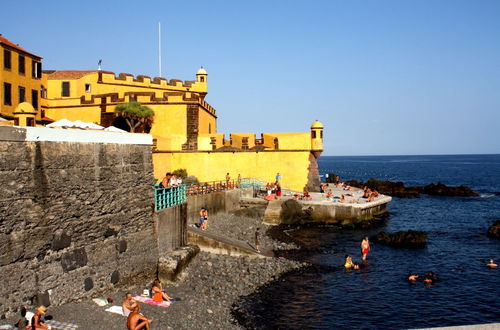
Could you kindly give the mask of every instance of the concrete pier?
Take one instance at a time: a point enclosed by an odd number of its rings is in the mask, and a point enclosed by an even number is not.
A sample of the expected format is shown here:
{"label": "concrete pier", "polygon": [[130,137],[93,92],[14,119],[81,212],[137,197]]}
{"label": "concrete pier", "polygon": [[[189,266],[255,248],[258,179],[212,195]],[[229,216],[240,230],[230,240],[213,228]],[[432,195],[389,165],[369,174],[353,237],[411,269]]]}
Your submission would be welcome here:
{"label": "concrete pier", "polygon": [[[288,192],[279,200],[273,200],[268,203],[265,213],[264,222],[272,224],[284,224],[315,222],[320,223],[339,223],[344,224],[361,221],[368,220],[377,215],[385,213],[387,205],[392,199],[390,196],[383,195],[379,195],[374,201],[368,202],[366,198],[362,198],[363,192],[361,189],[344,190],[340,188],[330,187],[334,195],[330,198],[326,198],[326,195],[322,193],[310,193],[312,200],[304,200],[296,199],[293,192]],[[340,202],[342,194],[344,196],[345,202]]]}

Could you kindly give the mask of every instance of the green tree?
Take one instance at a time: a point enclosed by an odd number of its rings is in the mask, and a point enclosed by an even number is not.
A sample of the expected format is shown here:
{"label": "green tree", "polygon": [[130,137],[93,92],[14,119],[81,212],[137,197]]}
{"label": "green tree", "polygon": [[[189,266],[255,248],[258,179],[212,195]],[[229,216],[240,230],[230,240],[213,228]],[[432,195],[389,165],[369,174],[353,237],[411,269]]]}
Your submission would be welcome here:
{"label": "green tree", "polygon": [[115,112],[124,118],[130,128],[130,132],[135,132],[138,127],[142,124],[144,128],[144,126],[152,124],[154,116],[154,111],[150,108],[139,103],[140,102],[132,101],[127,103],[119,104],[115,108]]}

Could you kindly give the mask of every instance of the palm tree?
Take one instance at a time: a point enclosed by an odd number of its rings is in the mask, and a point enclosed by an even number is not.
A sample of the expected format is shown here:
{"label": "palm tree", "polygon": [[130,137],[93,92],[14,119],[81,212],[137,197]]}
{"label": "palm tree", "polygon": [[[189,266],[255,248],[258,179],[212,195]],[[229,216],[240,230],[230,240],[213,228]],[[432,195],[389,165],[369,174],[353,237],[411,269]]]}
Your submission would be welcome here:
{"label": "palm tree", "polygon": [[141,105],[139,102],[133,101],[127,103],[119,104],[115,107],[115,111],[118,115],[123,117],[126,121],[130,129],[130,132],[134,132],[142,123],[144,126],[152,124],[154,116],[154,111],[147,106]]}

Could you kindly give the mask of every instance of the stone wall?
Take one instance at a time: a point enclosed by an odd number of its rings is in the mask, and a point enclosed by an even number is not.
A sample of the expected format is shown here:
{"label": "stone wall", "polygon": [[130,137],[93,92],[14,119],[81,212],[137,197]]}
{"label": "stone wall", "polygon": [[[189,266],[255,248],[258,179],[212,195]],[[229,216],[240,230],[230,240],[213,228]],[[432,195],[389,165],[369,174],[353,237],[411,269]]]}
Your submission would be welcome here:
{"label": "stone wall", "polygon": [[187,200],[187,219],[189,223],[199,222],[199,212],[202,207],[207,208],[210,217],[219,213],[226,213],[240,208],[240,197],[243,190],[236,189],[234,190],[229,190],[200,195],[189,196]]}
{"label": "stone wall", "polygon": [[[0,128],[0,315],[10,315],[23,304],[59,304],[79,298],[90,298],[114,289],[150,280],[157,270],[158,248],[151,238],[155,235],[152,223],[152,172],[151,145],[142,144],[94,143],[31,141],[26,138],[27,133],[17,128]],[[126,140],[130,134],[126,134],[121,138]],[[37,135],[33,139],[43,139]]]}

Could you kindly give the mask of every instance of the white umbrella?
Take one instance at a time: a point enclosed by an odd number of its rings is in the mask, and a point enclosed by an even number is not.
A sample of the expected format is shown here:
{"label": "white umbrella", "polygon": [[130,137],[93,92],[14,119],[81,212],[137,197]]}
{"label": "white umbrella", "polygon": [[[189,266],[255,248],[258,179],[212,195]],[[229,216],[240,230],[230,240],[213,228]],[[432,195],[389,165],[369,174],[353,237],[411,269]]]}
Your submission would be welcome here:
{"label": "white umbrella", "polygon": [[106,128],[105,127],[104,131],[113,132],[128,132],[126,131],[113,126],[110,126]]}
{"label": "white umbrella", "polygon": [[104,127],[94,123],[90,122],[86,123],[89,129],[90,127],[90,129],[103,130],[104,128]]}
{"label": "white umbrella", "polygon": [[67,119],[62,119],[47,125],[45,126],[50,128],[53,127],[76,127],[74,122],[71,121]]}
{"label": "white umbrella", "polygon": [[89,128],[88,125],[89,124],[80,120],[76,120],[75,122],[74,120],[74,124],[75,126],[73,127],[84,129]]}

